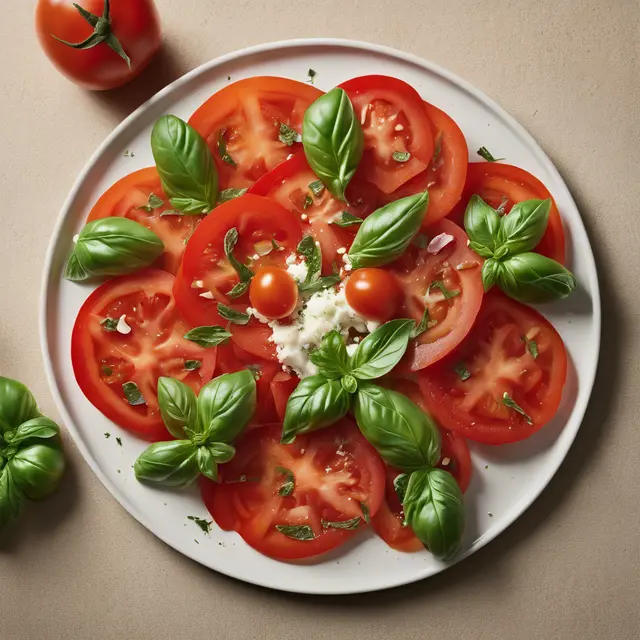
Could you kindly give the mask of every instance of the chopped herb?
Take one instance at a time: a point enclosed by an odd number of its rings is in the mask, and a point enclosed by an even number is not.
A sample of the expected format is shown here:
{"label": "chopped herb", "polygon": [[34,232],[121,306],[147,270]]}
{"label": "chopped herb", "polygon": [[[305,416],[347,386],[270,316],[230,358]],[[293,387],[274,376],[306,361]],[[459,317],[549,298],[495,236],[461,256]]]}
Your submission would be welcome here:
{"label": "chopped herb", "polygon": [[231,188],[221,190],[218,196],[218,204],[223,203],[241,196],[247,192],[247,188],[239,189]]}
{"label": "chopped herb", "polygon": [[303,205],[303,209],[306,210],[313,204],[313,199],[310,195],[306,195],[305,198]]}
{"label": "chopped herb", "polygon": [[305,283],[299,285],[299,289],[300,291],[310,295],[317,292],[334,286],[340,283],[340,276],[336,274],[334,275],[321,277],[315,281],[307,284]]}
{"label": "chopped herb", "polygon": [[308,235],[302,238],[297,247],[297,252],[302,255],[305,259],[307,267],[307,274],[304,284],[310,284],[321,274],[322,259],[320,250],[312,236]]}
{"label": "chopped herb", "polygon": [[147,204],[136,207],[137,210],[144,210],[148,212],[152,212],[153,210],[161,207],[164,205],[164,201],[155,194],[151,192],[148,197]]}
{"label": "chopped herb", "polygon": [[195,523],[204,533],[209,534],[211,530],[211,526],[213,521],[208,521],[205,519],[194,516],[187,516],[187,518]]}
{"label": "chopped herb", "polygon": [[432,164],[435,165],[440,155],[442,147],[442,132],[439,132],[436,138],[434,147],[434,151],[432,159]]}
{"label": "chopped herb", "polygon": [[123,392],[128,402],[131,406],[137,406],[147,404],[139,389],[136,383],[131,381],[127,381],[122,386]]}
{"label": "chopped herb", "polygon": [[428,239],[426,235],[422,233],[418,233],[412,240],[412,244],[416,247],[420,249],[426,249],[428,245]]}
{"label": "chopped herb", "polygon": [[129,151],[130,150],[125,150],[124,153],[124,157],[131,157],[131,158],[135,157],[133,152]]}
{"label": "chopped herb", "polygon": [[400,503],[403,503],[407,488],[409,480],[409,474],[403,473],[395,477],[393,483],[394,489],[399,499]]}
{"label": "chopped herb", "polygon": [[449,290],[446,286],[443,280],[433,281],[429,286],[428,291],[429,295],[434,287],[440,290],[446,300],[456,297],[460,295],[460,290]]}
{"label": "chopped herb", "polygon": [[405,163],[409,161],[411,157],[411,154],[407,152],[399,152],[397,151],[392,154],[393,161],[394,160],[398,162]]}
{"label": "chopped herb", "polygon": [[425,332],[430,327],[429,312],[428,306],[426,305],[421,319],[419,323],[415,326],[410,335],[411,338],[415,338]]}
{"label": "chopped herb", "polygon": [[458,362],[454,367],[454,371],[462,381],[465,381],[471,377],[470,371],[468,370],[463,362]]}
{"label": "chopped herb", "polygon": [[238,241],[239,236],[237,228],[233,227],[226,234],[224,238],[224,249],[227,259],[238,275],[241,283],[249,282],[253,278],[254,274],[252,270],[235,258],[233,252]]}
{"label": "chopped herb", "polygon": [[496,210],[497,213],[502,216],[506,213],[506,206],[509,200],[509,197],[502,195],[500,204]]}
{"label": "chopped herb", "polygon": [[367,505],[366,504],[361,502],[360,505],[365,523],[370,523],[370,511]]}
{"label": "chopped herb", "polygon": [[112,332],[117,331],[117,327],[119,320],[111,317],[107,317],[100,321],[100,325],[102,325],[105,331]]}
{"label": "chopped herb", "polygon": [[279,125],[279,140],[284,144],[288,146],[292,146],[295,142],[301,142],[301,135],[287,124],[281,122]]}
{"label": "chopped herb", "polygon": [[227,331],[221,326],[213,325],[215,326],[205,326],[197,327],[191,330],[183,336],[186,339],[196,343],[200,346],[207,348],[216,346],[224,342],[231,337],[231,333]]}
{"label": "chopped herb", "polygon": [[534,424],[530,416],[509,396],[507,392],[504,392],[503,397],[503,404],[507,407],[512,409],[521,415],[529,425]]}
{"label": "chopped herb", "polygon": [[357,216],[353,215],[347,211],[342,211],[339,218],[332,221],[331,224],[335,224],[341,227],[346,227],[358,225],[362,224],[363,220]]}
{"label": "chopped herb", "polygon": [[525,336],[521,337],[525,343],[526,348],[533,358],[533,359],[537,359],[539,354],[537,342],[529,339]]}
{"label": "chopped herb", "polygon": [[232,298],[236,298],[240,297],[245,294],[248,289],[250,285],[250,281],[246,281],[244,282],[240,282],[235,285],[226,295]]}
{"label": "chopped herb", "polygon": [[295,477],[292,471],[284,467],[280,466],[276,466],[276,471],[286,477],[279,489],[278,492],[279,495],[284,497],[291,496],[294,490],[295,486]]}
{"label": "chopped herb", "polygon": [[274,238],[272,238],[271,241],[273,250],[276,251],[280,251],[282,248]]}
{"label": "chopped herb", "polygon": [[118,445],[122,447],[123,445],[122,441],[120,437],[116,437],[115,439]]}
{"label": "chopped herb", "polygon": [[506,158],[495,158],[491,153],[486,147],[482,146],[477,150],[477,154],[484,159],[489,162],[498,162]]}
{"label": "chopped herb", "polygon": [[113,374],[113,370],[110,366],[104,365],[101,370],[104,376],[110,376]]}
{"label": "chopped herb", "polygon": [[321,526],[325,529],[330,528],[337,529],[350,530],[354,530],[358,528],[362,522],[362,518],[358,517],[351,518],[353,519],[342,521],[327,521],[323,519],[321,521]]}
{"label": "chopped herb", "polygon": [[229,74],[227,77],[228,82],[229,81],[231,80],[231,76]]}
{"label": "chopped herb", "polygon": [[202,362],[198,360],[187,360],[184,362],[184,366],[185,370],[189,371],[193,371],[197,370],[202,367]]}
{"label": "chopped herb", "polygon": [[182,216],[186,215],[182,212],[177,210],[170,209],[166,209],[168,210],[163,211],[160,213],[160,217],[171,216]]}
{"label": "chopped herb", "polygon": [[312,540],[316,538],[314,533],[310,526],[306,525],[276,525],[275,527],[277,531],[290,538],[295,540],[306,541]]}
{"label": "chopped herb", "polygon": [[317,180],[312,182],[308,185],[313,194],[318,197],[321,196],[325,189],[325,188],[324,184],[319,180]]}
{"label": "chopped herb", "polygon": [[104,437],[108,439],[108,438],[112,437],[111,436],[110,432],[105,432],[104,435]]}
{"label": "chopped herb", "polygon": [[194,539],[194,542],[197,544],[199,544],[199,541],[196,539]]}
{"label": "chopped herb", "polygon": [[250,318],[248,314],[241,312],[235,310],[221,303],[218,303],[217,308],[218,313],[223,319],[227,320],[232,323],[241,325],[245,325],[249,322]]}
{"label": "chopped herb", "polygon": [[119,475],[121,473],[121,469],[118,469],[116,470]]}
{"label": "chopped herb", "polygon": [[309,83],[314,84],[314,80],[317,74],[316,71],[310,68],[308,71],[308,82],[311,82]]}
{"label": "chopped herb", "polygon": [[228,164],[233,167],[237,167],[236,163],[233,159],[227,152],[227,145],[225,137],[226,129],[222,129],[219,134],[218,141],[218,153],[222,160],[224,162]]}

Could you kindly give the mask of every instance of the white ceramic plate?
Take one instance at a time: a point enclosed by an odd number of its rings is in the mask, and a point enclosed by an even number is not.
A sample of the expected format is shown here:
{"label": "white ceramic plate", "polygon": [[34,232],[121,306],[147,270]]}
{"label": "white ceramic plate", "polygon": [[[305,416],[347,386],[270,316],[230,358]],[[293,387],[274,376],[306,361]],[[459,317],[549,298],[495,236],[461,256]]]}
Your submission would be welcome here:
{"label": "white ceramic plate", "polygon": [[[600,334],[600,299],[593,255],[578,210],[558,171],[529,134],[493,101],[458,77],[414,56],[371,44],[336,40],[304,40],[268,44],[233,53],[198,68],[167,87],[129,117],[104,141],[79,177],[62,210],[47,256],[41,304],[41,336],[48,377],[61,414],[84,457],[115,498],[154,534],[185,555],[213,569],[245,581],[281,590],[320,594],[355,593],[382,589],[426,578],[447,568],[426,552],[411,554],[396,553],[375,536],[366,534],[345,549],[314,564],[278,563],[251,550],[237,534],[214,529],[208,537],[186,516],[208,516],[195,490],[188,494],[150,489],[135,480],[131,466],[146,444],[111,423],[86,400],[75,381],[70,356],[70,337],[76,314],[93,287],[75,285],[62,279],[63,265],[72,247],[72,236],[80,231],[92,203],[115,181],[134,170],[153,164],[149,141],[152,123],[165,112],[187,119],[205,99],[232,80],[259,75],[285,76],[305,82],[309,67],[317,71],[316,85],[325,91],[351,77],[374,73],[399,77],[412,84],[425,99],[443,109],[455,119],[467,137],[473,161],[479,160],[474,151],[483,145],[537,176],[551,191],[562,215],[567,236],[569,263],[581,286],[570,300],[543,310],[563,337],[570,356],[569,376],[559,414],[547,427],[525,442],[498,448],[472,446],[474,478],[466,497],[468,523],[460,561],[496,537],[533,502],[554,475],[571,445],[582,420],[592,388],[598,358]],[[125,150],[133,151],[134,157],[124,157]],[[115,436],[121,436],[122,446],[117,445]]]}

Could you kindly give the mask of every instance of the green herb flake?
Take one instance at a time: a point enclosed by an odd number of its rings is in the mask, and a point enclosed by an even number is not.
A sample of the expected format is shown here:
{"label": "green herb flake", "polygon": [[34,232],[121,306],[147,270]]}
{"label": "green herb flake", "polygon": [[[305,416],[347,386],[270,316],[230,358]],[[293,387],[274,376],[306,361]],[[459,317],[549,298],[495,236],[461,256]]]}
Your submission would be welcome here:
{"label": "green herb flake", "polygon": [[317,197],[320,197],[323,193],[325,189],[324,184],[319,180],[317,180],[312,182],[308,185],[313,194]]}
{"label": "green herb flake", "polygon": [[224,248],[225,254],[229,262],[238,275],[240,283],[248,283],[253,278],[254,274],[252,270],[247,266],[239,261],[234,255],[234,250],[239,238],[238,229],[234,227],[228,230],[224,238]]}
{"label": "green herb flake", "polygon": [[218,314],[224,319],[234,324],[245,325],[249,322],[250,318],[249,314],[237,311],[221,303],[218,303],[217,308]]}
{"label": "green herb flake", "polygon": [[210,534],[211,528],[213,521],[207,521],[206,519],[200,518],[196,516],[187,516],[188,519],[192,521],[206,534]]}
{"label": "green herb flake", "polygon": [[428,306],[425,306],[422,317],[420,321],[414,328],[410,335],[411,338],[415,338],[419,336],[430,328],[430,322],[429,311]]}
{"label": "green herb flake", "polygon": [[134,154],[132,151],[126,150],[125,150],[123,155],[125,156],[123,157],[128,157],[132,158],[136,156]]}
{"label": "green herb flake", "polygon": [[110,366],[104,365],[106,366],[102,366],[101,371],[104,376],[110,376],[113,374],[113,370]]}
{"label": "green herb flake", "polygon": [[299,290],[307,295],[311,295],[318,292],[335,286],[340,283],[340,276],[336,274],[329,276],[324,276],[319,278],[313,282],[309,283],[304,283],[299,285]]}
{"label": "green herb flake", "polygon": [[471,377],[470,371],[468,370],[463,362],[458,362],[454,367],[454,371],[462,381],[465,381]]}
{"label": "green herb flake", "polygon": [[233,167],[237,167],[236,163],[233,159],[227,152],[227,145],[225,137],[226,129],[222,129],[219,134],[217,147],[218,153],[223,162]]}
{"label": "green herb flake", "polygon": [[437,280],[432,282],[429,286],[428,290],[428,294],[432,293],[432,289],[436,288],[440,290],[446,300],[456,297],[460,295],[460,290],[449,290],[445,284],[443,280]]}
{"label": "green herb flake", "polygon": [[295,486],[295,477],[292,471],[284,467],[280,466],[276,466],[276,471],[284,476],[284,480],[278,491],[278,495],[285,497],[291,496],[294,490]]}
{"label": "green herb flake", "polygon": [[439,132],[435,140],[434,151],[432,159],[432,165],[435,165],[438,160],[441,153],[442,145],[442,136],[443,138],[442,132]]}
{"label": "green herb flake", "polygon": [[250,281],[246,281],[242,282],[238,282],[231,290],[227,292],[227,296],[232,298],[236,298],[240,297],[246,293],[250,285]]}
{"label": "green herb flake", "polygon": [[397,162],[404,163],[408,162],[411,158],[411,154],[408,152],[401,152],[395,151],[392,155],[393,160]]}
{"label": "green herb flake", "polygon": [[122,439],[120,437],[116,437],[115,439],[118,445],[122,447],[123,446]]}
{"label": "green herb flake", "polygon": [[305,198],[303,205],[303,209],[306,210],[313,204],[313,199],[310,195],[306,195]]}
{"label": "green herb flake", "polygon": [[538,346],[536,340],[529,339],[525,336],[523,336],[522,339],[525,343],[526,348],[527,350],[533,358],[533,359],[537,359],[539,355]]}
{"label": "green herb flake", "polygon": [[317,74],[316,71],[310,68],[309,69],[307,73],[308,77],[308,82],[312,84],[314,84],[314,80]]}
{"label": "green herb flake", "polygon": [[397,475],[394,479],[393,484],[395,492],[401,504],[402,502],[403,504],[409,480],[409,474],[404,473]]}
{"label": "green herb flake", "polygon": [[104,435],[105,438],[107,439],[111,437],[111,436],[110,432],[105,432]]}
{"label": "green herb flake", "polygon": [[350,530],[354,530],[358,528],[362,522],[362,518],[358,517],[353,518],[345,521],[327,521],[323,519],[321,521],[321,526],[325,529],[331,528],[335,529]]}
{"label": "green herb flake", "polygon": [[202,362],[198,360],[185,360],[184,365],[185,370],[189,371],[193,371],[197,370],[202,367]]}
{"label": "green herb flake", "polygon": [[100,325],[102,326],[104,330],[109,332],[113,332],[117,331],[118,319],[107,317],[100,321]]}
{"label": "green herb flake", "polygon": [[220,191],[218,198],[218,203],[220,204],[234,199],[243,195],[247,192],[247,188],[239,189],[231,188]]}
{"label": "green herb flake", "polygon": [[307,541],[314,540],[316,537],[310,526],[306,525],[276,525],[275,527],[278,532],[292,539],[302,541]]}
{"label": "green herb flake", "polygon": [[346,211],[342,211],[339,217],[332,221],[331,224],[335,224],[341,227],[347,227],[354,226],[362,224],[363,221],[364,220]]}
{"label": "green herb flake", "polygon": [[283,246],[282,248],[274,238],[271,239],[272,248],[274,251],[278,251],[283,250]]}
{"label": "green herb flake", "polygon": [[159,208],[164,205],[164,201],[155,194],[153,193],[149,193],[147,204],[136,207],[137,210],[144,210],[150,213],[154,210]]}
{"label": "green herb flake", "polygon": [[186,333],[183,337],[188,340],[193,342],[204,348],[208,348],[217,346],[223,343],[231,337],[231,333],[227,331],[222,327],[217,325],[211,326],[203,326],[195,328]]}
{"label": "green herb flake", "polygon": [[360,505],[363,516],[362,516],[365,523],[367,523],[367,524],[371,522],[370,516],[370,512],[369,508],[367,504],[361,502]]}
{"label": "green herb flake", "polygon": [[496,210],[497,214],[501,216],[505,215],[506,211],[506,206],[509,201],[509,197],[502,195],[500,204]]}
{"label": "green herb flake", "polygon": [[477,150],[477,154],[488,162],[498,162],[503,160],[506,158],[495,158],[492,154],[486,147],[482,146]]}
{"label": "green herb flake", "polygon": [[182,212],[177,210],[170,209],[166,209],[168,210],[165,210],[160,213],[160,217],[171,216],[182,216],[186,215]]}
{"label": "green herb flake", "polygon": [[146,402],[139,389],[135,382],[129,381],[122,384],[122,389],[126,399],[131,406],[138,406],[146,404]]}
{"label": "green herb flake", "polygon": [[514,410],[522,416],[529,425],[534,424],[530,416],[509,396],[507,392],[504,392],[503,397],[503,404],[507,407]]}
{"label": "green herb flake", "polygon": [[279,140],[284,144],[288,146],[292,146],[295,142],[301,142],[302,139],[300,134],[288,125],[284,123],[280,122],[279,125]]}

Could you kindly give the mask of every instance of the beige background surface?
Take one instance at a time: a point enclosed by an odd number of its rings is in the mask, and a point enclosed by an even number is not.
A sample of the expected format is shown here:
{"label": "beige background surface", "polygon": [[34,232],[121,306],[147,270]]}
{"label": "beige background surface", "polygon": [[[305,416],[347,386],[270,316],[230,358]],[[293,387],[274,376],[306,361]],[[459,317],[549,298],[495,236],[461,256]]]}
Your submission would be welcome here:
{"label": "beige background surface", "polygon": [[32,27],[32,2],[6,3],[0,21],[0,195],[0,374],[21,379],[34,390],[46,414],[57,415],[43,372],[38,334],[38,303],[43,257],[61,204],[86,159],[119,121],[165,83],[217,55],[258,42],[304,36],[332,36],[370,40],[421,55],[458,73],[496,99],[534,135],[558,166],[580,206],[596,253],[603,295],[604,317],[601,367],[587,417],[565,464],[544,494],[514,526],[475,556],[436,578],[398,590],[360,597],[322,598],[297,597],[247,586],[204,569],[169,549],[129,516],[105,490],[67,438],[70,467],[61,491],[48,502],[28,510],[14,529],[0,541],[0,636],[3,640],[219,638],[223,639],[406,639],[421,638],[631,640],[640,637],[640,519],[638,477],[640,442],[640,300],[638,286],[640,130],[638,120],[640,65],[640,6],[636,0],[537,0],[433,1],[403,0],[329,0],[325,2],[158,0],[165,28],[166,50],[134,85],[105,95],[88,94],[59,77],[38,49]]}

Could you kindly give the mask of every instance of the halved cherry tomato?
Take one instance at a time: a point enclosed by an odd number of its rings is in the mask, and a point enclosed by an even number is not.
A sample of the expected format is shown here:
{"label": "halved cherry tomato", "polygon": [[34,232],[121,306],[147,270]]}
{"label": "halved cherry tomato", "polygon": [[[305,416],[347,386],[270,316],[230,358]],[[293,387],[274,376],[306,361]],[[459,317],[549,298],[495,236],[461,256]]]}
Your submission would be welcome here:
{"label": "halved cherry tomato", "polygon": [[534,176],[521,168],[497,162],[469,163],[465,186],[462,199],[451,215],[451,219],[463,227],[464,211],[471,196],[477,194],[495,209],[501,206],[507,214],[515,204],[526,200],[551,198],[552,202],[547,229],[535,251],[564,264],[565,260],[565,240],[562,222],[558,209],[551,195],[544,185]]}
{"label": "halved cherry tomato", "polygon": [[249,292],[249,296],[252,306],[262,315],[273,320],[281,319],[287,317],[295,310],[298,300],[298,286],[292,275],[286,270],[279,267],[265,266],[257,270],[251,281]]}
{"label": "halved cherry tomato", "polygon": [[309,229],[315,240],[320,242],[323,260],[323,271],[326,275],[332,272],[334,262],[340,264],[340,255],[336,252],[342,247],[348,248],[352,243],[358,228],[357,224],[343,228],[334,222],[345,212],[360,218],[364,218],[378,207],[380,195],[376,187],[362,180],[358,172],[348,186],[346,194],[349,205],[337,200],[324,187],[317,195],[311,190],[310,185],[319,181],[309,166],[303,153],[287,160],[265,175],[250,189],[249,193],[268,197],[299,216],[305,230]]}
{"label": "halved cherry tomato", "polygon": [[271,382],[271,390],[277,414],[280,421],[284,421],[286,412],[286,408],[289,398],[299,383],[299,378],[294,374],[281,371],[276,374]]}
{"label": "halved cherry tomato", "polygon": [[[375,451],[361,435],[354,423],[344,420],[337,425],[308,435],[298,436],[292,445],[280,445],[281,425],[276,424],[249,433],[236,443],[237,455],[222,468],[220,484],[205,480],[201,485],[204,502],[217,524],[224,530],[236,530],[248,544],[263,554],[280,559],[304,558],[318,555],[337,547],[366,527],[363,508],[374,516],[380,507],[384,492],[384,465]],[[358,527],[352,530],[334,528],[326,523],[347,521],[359,517]],[[283,495],[283,486],[288,479],[286,469],[293,474],[294,486],[290,495]],[[302,530],[314,538],[305,541],[291,537]],[[276,527],[295,527],[282,530]]]}
{"label": "halved cherry tomato", "polygon": [[289,146],[280,140],[280,125],[284,124],[301,133],[303,115],[308,106],[324,93],[309,84],[284,78],[270,77],[254,77],[235,82],[217,92],[195,111],[189,122],[206,140],[213,154],[219,174],[220,188],[246,188],[293,153],[302,152],[302,146],[298,141]]}
{"label": "halved cherry tomato", "polygon": [[480,309],[484,293],[481,276],[482,259],[467,247],[468,238],[462,229],[445,218],[427,230],[429,239],[444,232],[455,239],[434,255],[426,249],[411,248],[392,267],[404,291],[404,302],[400,317],[412,317],[419,322],[427,306],[429,314],[429,328],[410,344],[399,370],[416,371],[424,368],[443,358],[461,342],[470,330]]}
{"label": "halved cherry tomato", "polygon": [[[201,216],[181,215],[167,215],[167,211],[173,210],[168,198],[164,193],[155,166],[133,172],[117,181],[101,196],[90,212],[87,221],[115,216],[129,218],[143,225],[155,233],[164,242],[165,250],[154,266],[175,275],[179,268],[186,246],[186,242],[202,218]],[[151,196],[156,196],[163,203],[152,202],[153,206],[149,204]]]}
{"label": "halved cherry tomato", "polygon": [[410,85],[396,78],[376,75],[353,78],[339,86],[348,94],[363,128],[365,143],[365,151],[361,164],[364,178],[387,194],[396,190],[403,184],[426,169],[433,156],[434,147],[432,127],[419,95]]}
{"label": "halved cherry tomato", "polygon": [[427,169],[403,185],[398,190],[386,197],[388,202],[428,190],[429,194],[429,203],[423,226],[426,227],[436,222],[448,214],[461,199],[466,179],[468,163],[468,147],[463,133],[453,119],[435,106],[425,102],[424,107],[434,128],[434,155]]}
{"label": "halved cherry tomato", "polygon": [[403,297],[403,293],[394,274],[386,270],[375,268],[363,268],[355,270],[349,277],[345,287],[345,294],[349,306],[366,319],[377,321],[384,323],[391,319],[397,311]]}
{"label": "halved cherry tomato", "polygon": [[548,321],[531,308],[518,303],[497,292],[491,292],[485,299],[474,328],[459,348],[445,360],[420,373],[419,382],[427,407],[445,427],[461,434],[470,439],[493,445],[515,442],[527,438],[540,429],[555,415],[560,404],[567,371],[567,355],[562,339]]}
{"label": "halved cherry tomato", "polygon": [[[182,337],[189,329],[180,316],[172,298],[173,276],[160,270],[148,269],[108,281],[95,290],[81,307],[72,332],[71,355],[76,380],[88,400],[105,415],[120,426],[148,439],[166,439],[170,437],[161,419],[157,398],[157,379],[161,376],[173,377],[184,382],[197,392],[213,376],[216,360],[216,349],[205,349]],[[136,384],[145,403],[131,406],[122,386],[128,381]],[[123,316],[131,331],[125,335],[101,323],[107,318],[118,319]],[[202,364],[194,370],[185,368],[186,360],[197,360]]]}

